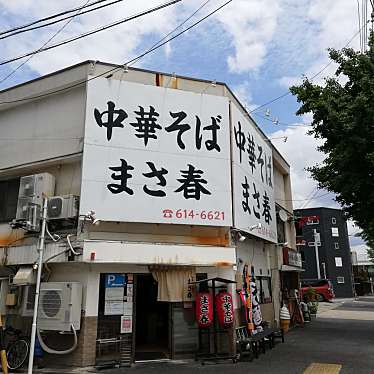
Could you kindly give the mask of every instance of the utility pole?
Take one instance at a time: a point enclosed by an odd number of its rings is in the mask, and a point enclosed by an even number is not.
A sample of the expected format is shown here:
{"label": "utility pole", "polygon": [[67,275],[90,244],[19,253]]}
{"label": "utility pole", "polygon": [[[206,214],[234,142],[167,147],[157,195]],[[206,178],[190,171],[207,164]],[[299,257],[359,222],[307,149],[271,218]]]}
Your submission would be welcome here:
{"label": "utility pole", "polygon": [[316,260],[317,274],[317,278],[320,279],[321,277],[320,271],[319,254],[318,249],[318,245],[317,239],[319,239],[318,241],[320,241],[320,235],[317,233],[316,229],[313,230],[314,238],[314,242],[315,254]]}
{"label": "utility pole", "polygon": [[36,285],[36,289],[34,303],[34,307],[31,337],[30,349],[28,367],[28,374],[32,374],[33,370],[33,364],[34,354],[36,335],[37,323],[37,319],[39,300],[40,287],[42,270],[43,262],[43,255],[45,238],[47,215],[47,208],[48,200],[45,196],[43,202],[42,221],[42,225],[41,232],[39,237],[38,250],[38,263]]}

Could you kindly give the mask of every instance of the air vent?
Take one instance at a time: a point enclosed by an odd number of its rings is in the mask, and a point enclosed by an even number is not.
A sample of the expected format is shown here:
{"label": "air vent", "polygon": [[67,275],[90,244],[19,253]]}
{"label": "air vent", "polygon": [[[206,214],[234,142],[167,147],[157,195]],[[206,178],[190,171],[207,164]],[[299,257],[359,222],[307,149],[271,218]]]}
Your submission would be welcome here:
{"label": "air vent", "polygon": [[48,290],[43,293],[42,303],[41,304],[43,312],[46,316],[52,318],[52,317],[56,317],[61,308],[61,291],[52,290]]}

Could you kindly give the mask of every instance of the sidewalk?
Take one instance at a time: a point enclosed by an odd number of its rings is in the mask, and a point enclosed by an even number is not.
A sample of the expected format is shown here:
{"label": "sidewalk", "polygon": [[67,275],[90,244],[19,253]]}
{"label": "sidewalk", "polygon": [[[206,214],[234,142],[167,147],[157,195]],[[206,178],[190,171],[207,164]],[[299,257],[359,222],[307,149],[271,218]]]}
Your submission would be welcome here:
{"label": "sidewalk", "polygon": [[90,373],[113,374],[152,374],[156,373],[169,374],[246,374],[250,373],[263,374],[320,374],[324,373],[355,374],[374,374],[373,322],[374,314],[374,297],[363,297],[358,300],[352,299],[338,299],[331,303],[320,303],[320,308],[316,319],[302,327],[297,327],[291,330],[285,337],[285,344],[278,342],[273,350],[268,350],[257,359],[251,362],[240,362],[236,364],[229,362],[220,363],[216,365],[210,364],[203,366],[199,363],[194,361],[170,361],[161,363],[151,362],[144,364],[137,364],[130,368],[118,368],[99,370],[93,368],[67,369],[49,369],[35,370],[34,373],[53,374],[77,374]]}

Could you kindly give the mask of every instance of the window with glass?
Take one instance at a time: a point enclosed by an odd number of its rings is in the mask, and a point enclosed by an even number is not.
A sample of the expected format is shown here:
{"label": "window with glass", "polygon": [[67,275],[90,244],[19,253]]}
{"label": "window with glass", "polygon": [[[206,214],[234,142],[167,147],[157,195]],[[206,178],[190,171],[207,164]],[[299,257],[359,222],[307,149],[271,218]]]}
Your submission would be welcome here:
{"label": "window with glass", "polygon": [[337,242],[334,243],[335,249],[339,249],[339,243]]}
{"label": "window with glass", "polygon": [[336,222],[337,222],[335,217],[332,217],[331,220],[332,224],[336,224]]}
{"label": "window with glass", "polygon": [[338,284],[342,284],[346,282],[345,281],[344,277],[337,277],[337,282]]}
{"label": "window with glass", "polygon": [[8,222],[15,218],[16,218],[16,214],[18,197],[19,185],[20,179],[19,178],[0,182],[0,222]]}
{"label": "window with glass", "polygon": [[271,283],[271,279],[270,277],[266,277],[260,276],[262,277],[256,277],[256,284],[258,292],[260,305],[261,304],[271,303],[272,301]]}
{"label": "window with glass", "polygon": [[339,237],[339,232],[338,228],[334,227],[332,229],[331,227],[332,236],[335,237]]}
{"label": "window with glass", "polygon": [[335,257],[335,261],[336,267],[342,267],[342,258],[340,257]]}

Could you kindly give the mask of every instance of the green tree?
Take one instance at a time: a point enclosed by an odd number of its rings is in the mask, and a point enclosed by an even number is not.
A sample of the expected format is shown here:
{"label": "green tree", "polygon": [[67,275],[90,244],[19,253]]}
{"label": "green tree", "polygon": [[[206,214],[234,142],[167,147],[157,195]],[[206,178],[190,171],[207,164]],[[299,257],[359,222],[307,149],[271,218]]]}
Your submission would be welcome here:
{"label": "green tree", "polygon": [[[325,155],[324,161],[308,169],[314,179],[318,182],[319,188],[323,188],[336,194],[336,199],[342,206],[347,218],[353,219],[362,229],[361,236],[370,247],[374,249],[374,34],[370,34],[368,52],[361,53],[349,48],[345,48],[340,51],[333,49],[329,49],[330,59],[338,65],[334,77],[326,78],[323,85],[314,84],[305,77],[301,85],[291,87],[290,91],[294,94],[301,105],[296,114],[301,115],[312,112],[313,118],[309,134],[324,141],[319,148]],[[374,260],[374,250],[371,253]]]}

